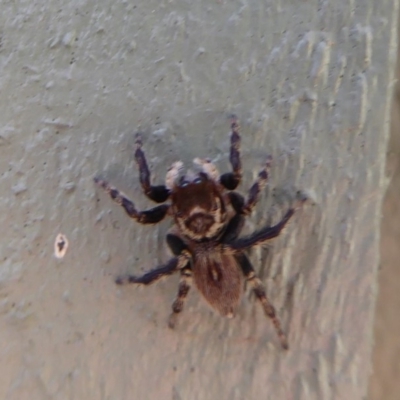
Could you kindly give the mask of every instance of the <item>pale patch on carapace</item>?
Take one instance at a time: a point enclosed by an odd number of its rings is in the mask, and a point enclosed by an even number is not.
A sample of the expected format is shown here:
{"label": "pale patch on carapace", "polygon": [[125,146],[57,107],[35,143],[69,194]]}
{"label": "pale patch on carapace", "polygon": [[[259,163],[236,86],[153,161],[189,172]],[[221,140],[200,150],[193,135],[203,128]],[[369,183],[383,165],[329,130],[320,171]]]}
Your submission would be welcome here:
{"label": "pale patch on carapace", "polygon": [[195,164],[201,166],[203,172],[216,182],[219,181],[220,175],[220,174],[216,166],[208,159],[204,159],[196,157],[193,161]]}
{"label": "pale patch on carapace", "polygon": [[179,176],[179,174],[183,167],[183,163],[181,161],[177,161],[172,164],[172,165],[168,170],[166,176],[166,186],[169,190],[173,189]]}

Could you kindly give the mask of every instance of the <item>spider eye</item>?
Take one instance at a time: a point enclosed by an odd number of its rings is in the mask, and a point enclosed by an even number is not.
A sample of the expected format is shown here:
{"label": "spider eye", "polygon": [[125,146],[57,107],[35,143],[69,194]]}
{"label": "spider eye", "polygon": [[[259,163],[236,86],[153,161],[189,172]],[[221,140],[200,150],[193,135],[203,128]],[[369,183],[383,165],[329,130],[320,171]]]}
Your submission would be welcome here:
{"label": "spider eye", "polygon": [[179,186],[183,188],[189,185],[189,182],[185,181],[181,181]]}
{"label": "spider eye", "polygon": [[195,184],[199,184],[203,182],[201,181],[203,181],[201,177],[197,177],[193,182]]}
{"label": "spider eye", "polygon": [[206,173],[202,172],[201,171],[195,181],[195,183],[200,183],[208,181],[208,177]]}

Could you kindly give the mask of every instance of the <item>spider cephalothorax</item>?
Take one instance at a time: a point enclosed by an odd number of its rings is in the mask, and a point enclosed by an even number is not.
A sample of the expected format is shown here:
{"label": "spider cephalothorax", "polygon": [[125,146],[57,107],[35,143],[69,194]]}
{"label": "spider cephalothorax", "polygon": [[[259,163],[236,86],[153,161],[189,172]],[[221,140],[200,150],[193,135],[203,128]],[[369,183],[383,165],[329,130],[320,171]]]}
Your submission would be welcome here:
{"label": "spider cephalothorax", "polygon": [[270,159],[268,158],[255,183],[251,186],[247,201],[240,194],[234,191],[240,182],[242,175],[239,147],[240,143],[239,127],[236,118],[231,118],[231,139],[230,160],[233,171],[220,176],[216,167],[209,160],[196,158],[194,162],[201,169],[197,173],[190,171],[181,176],[183,166],[181,162],[175,162],[167,172],[165,185],[152,186],[150,182],[150,174],[142,147],[141,138],[137,139],[135,157],[140,173],[140,181],[145,194],[152,200],[158,203],[170,202],[145,211],[137,211],[133,203],[117,190],[101,179],[95,178],[95,182],[109,193],[112,199],[122,206],[129,216],[144,224],[152,224],[160,222],[167,214],[173,217],[175,223],[165,239],[174,255],[166,264],[140,276],[126,275],[116,278],[116,284],[133,283],[147,285],[166,275],[180,271],[181,277],[177,296],[172,307],[173,311],[169,320],[170,328],[175,325],[177,315],[181,312],[193,277],[196,286],[209,304],[223,316],[234,316],[241,298],[244,280],[251,284],[255,294],[262,304],[265,314],[272,319],[283,348],[288,348],[287,339],[282,330],[274,308],[267,298],[263,284],[257,276],[245,252],[252,246],[262,244],[278,235],[294,213],[294,208],[290,208],[279,223],[271,227],[267,226],[249,236],[239,237],[246,215],[250,214],[258,200],[261,191],[267,182]]}
{"label": "spider cephalothorax", "polygon": [[178,181],[170,182],[170,175],[175,175],[175,171],[176,165],[173,165],[167,175],[166,183],[170,190],[171,206],[171,211],[176,223],[183,235],[196,241],[204,241],[216,237],[223,229],[227,220],[227,211],[220,182],[215,181],[213,175],[209,176],[206,171],[195,174],[190,171],[186,175],[181,177]]}

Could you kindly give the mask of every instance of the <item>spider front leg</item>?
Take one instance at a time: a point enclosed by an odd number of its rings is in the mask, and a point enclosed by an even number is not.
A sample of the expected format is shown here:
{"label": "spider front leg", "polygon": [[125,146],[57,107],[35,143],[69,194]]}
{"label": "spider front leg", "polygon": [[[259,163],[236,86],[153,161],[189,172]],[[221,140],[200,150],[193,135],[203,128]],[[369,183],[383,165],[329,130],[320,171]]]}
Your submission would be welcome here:
{"label": "spider front leg", "polygon": [[133,202],[127,198],[114,187],[113,187],[107,182],[98,178],[94,178],[94,182],[105,190],[115,202],[123,207],[128,215],[142,224],[152,224],[160,222],[167,214],[169,208],[169,204],[161,205],[152,209],[143,211],[137,211],[135,207]]}
{"label": "spider front leg", "polygon": [[135,159],[139,169],[140,182],[144,192],[147,197],[157,203],[161,203],[167,200],[169,196],[170,192],[165,185],[153,186],[151,185],[150,180],[151,176],[144,153],[142,149],[142,142],[139,133],[136,137],[136,144]]}
{"label": "spider front leg", "polygon": [[235,256],[239,264],[246,279],[252,286],[254,292],[257,298],[260,302],[263,308],[265,315],[271,319],[276,331],[280,341],[282,348],[287,350],[289,347],[287,338],[285,334],[282,329],[280,321],[276,315],[276,312],[274,307],[270,302],[266,295],[265,288],[261,281],[256,275],[254,270],[248,258],[245,254],[240,254]]}
{"label": "spider front leg", "polygon": [[230,157],[229,157],[233,172],[223,174],[220,178],[220,182],[226,189],[230,190],[234,190],[239,184],[241,180],[242,176],[242,169],[240,153],[240,144],[241,140],[239,132],[239,124],[236,116],[232,116],[230,119],[231,123],[231,136]]}

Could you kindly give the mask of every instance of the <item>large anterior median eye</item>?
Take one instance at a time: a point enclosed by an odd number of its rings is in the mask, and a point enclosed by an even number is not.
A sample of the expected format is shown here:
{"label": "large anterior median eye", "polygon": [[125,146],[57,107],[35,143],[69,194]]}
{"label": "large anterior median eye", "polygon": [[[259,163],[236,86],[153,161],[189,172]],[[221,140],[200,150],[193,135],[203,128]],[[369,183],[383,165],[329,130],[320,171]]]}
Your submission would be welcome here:
{"label": "large anterior median eye", "polygon": [[189,185],[189,182],[185,180],[185,179],[183,176],[180,178],[179,185],[182,189],[183,188]]}
{"label": "large anterior median eye", "polygon": [[193,183],[195,184],[199,184],[207,181],[208,177],[207,176],[204,172],[200,172],[196,178],[194,179]]}

